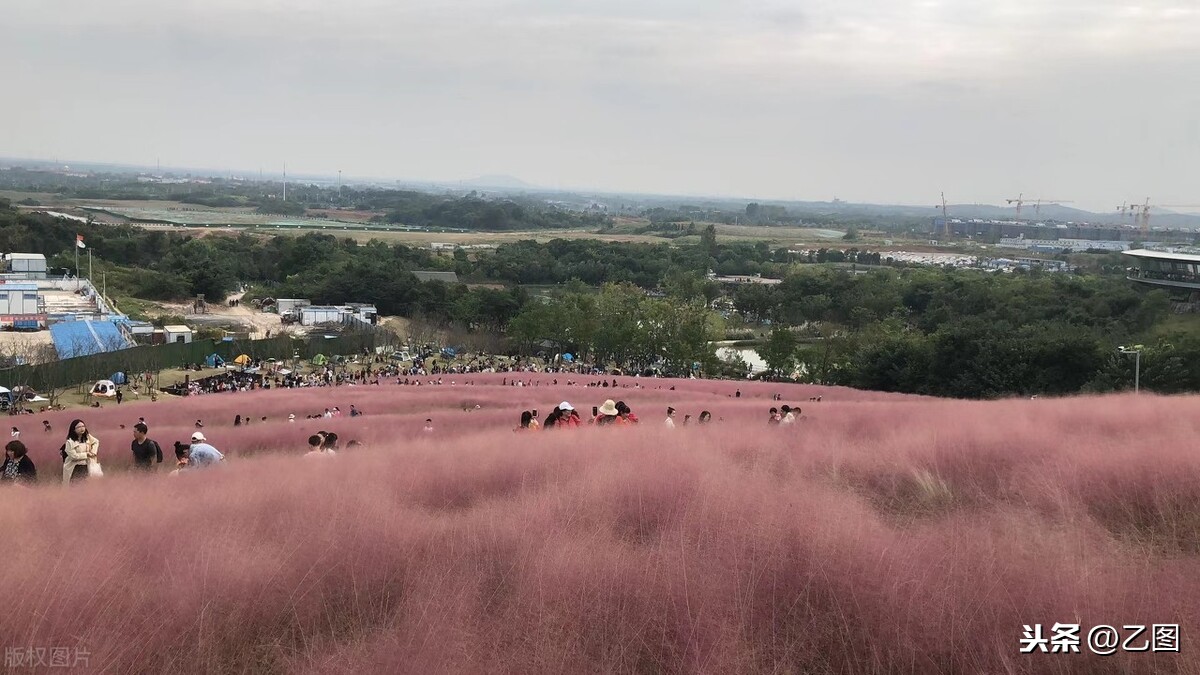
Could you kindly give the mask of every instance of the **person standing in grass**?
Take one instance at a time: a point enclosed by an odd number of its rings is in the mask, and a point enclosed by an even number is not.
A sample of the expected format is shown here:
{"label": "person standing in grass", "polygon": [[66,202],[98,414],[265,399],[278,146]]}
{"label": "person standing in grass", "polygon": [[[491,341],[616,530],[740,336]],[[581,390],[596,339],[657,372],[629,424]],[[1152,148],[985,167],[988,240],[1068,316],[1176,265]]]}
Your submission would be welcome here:
{"label": "person standing in grass", "polygon": [[795,423],[795,416],[790,406],[786,404],[781,407],[782,417],[781,424],[788,425]]}
{"label": "person standing in grass", "polygon": [[190,468],[199,469],[210,467],[224,460],[225,456],[221,453],[213,446],[207,442],[205,435],[201,432],[194,432],[191,438],[191,445],[189,451],[189,464]]}
{"label": "person standing in grass", "polygon": [[636,414],[633,413],[629,406],[622,401],[616,403],[619,415],[618,424],[623,426],[630,425],[634,425],[640,422]]}
{"label": "person standing in grass", "polygon": [[331,456],[336,455],[336,451],[330,447],[326,446],[327,437],[323,437],[317,433],[308,438],[308,443],[310,450],[304,455],[307,457],[324,456],[326,455]]}
{"label": "person standing in grass", "polygon": [[[554,428],[559,429],[567,429],[580,426],[580,419],[576,410],[569,402],[563,400],[546,419],[542,429]],[[551,418],[553,418],[553,426],[551,423]]]}
{"label": "person standing in grass", "polygon": [[667,407],[666,418],[664,425],[669,429],[675,429],[674,417],[677,411],[672,407]]}
{"label": "person standing in grass", "polygon": [[27,455],[27,449],[20,440],[12,440],[5,447],[5,461],[0,467],[0,484],[11,485],[28,485],[36,482],[37,478],[36,468],[33,462]]}
{"label": "person standing in grass", "polygon": [[189,466],[189,446],[182,443],[177,440],[174,445],[176,460],[176,468],[167,475],[173,477],[178,475]]}
{"label": "person standing in grass", "polygon": [[608,399],[599,407],[597,415],[595,419],[595,424],[599,426],[616,425],[619,414],[615,401]]}
{"label": "person standing in grass", "polygon": [[577,410],[572,408],[563,414],[559,421],[560,428],[576,428],[582,425],[582,421]]}
{"label": "person standing in grass", "polygon": [[84,422],[78,419],[71,422],[68,436],[60,452],[63,458],[63,484],[66,485],[74,481],[86,479],[89,475],[89,466],[94,465],[98,467],[98,453],[99,441],[94,436],[90,435]]}
{"label": "person standing in grass", "polygon": [[161,448],[157,442],[147,437],[148,427],[143,423],[139,422],[133,426],[133,435],[134,439],[131,443],[131,450],[134,457],[134,467],[141,470],[148,471],[152,470],[155,464],[162,464],[163,458]]}

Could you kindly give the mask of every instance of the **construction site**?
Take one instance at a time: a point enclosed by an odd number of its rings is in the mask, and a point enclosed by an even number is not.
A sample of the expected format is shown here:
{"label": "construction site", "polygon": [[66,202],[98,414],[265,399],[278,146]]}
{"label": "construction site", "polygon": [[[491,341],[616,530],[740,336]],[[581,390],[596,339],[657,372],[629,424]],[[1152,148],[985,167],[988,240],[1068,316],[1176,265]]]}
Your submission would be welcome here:
{"label": "construction site", "polygon": [[1135,242],[1145,246],[1185,245],[1194,243],[1195,231],[1152,226],[1152,215],[1180,215],[1169,209],[1200,209],[1197,204],[1153,204],[1148,197],[1141,203],[1124,202],[1116,208],[1119,224],[1095,224],[1084,222],[1063,222],[1042,218],[1042,207],[1072,204],[1071,200],[1017,197],[1003,200],[1013,208],[1013,218],[955,218],[943,192],[938,207],[942,216],[931,219],[930,237],[946,239],[959,238],[984,240],[1006,247],[1057,250],[1068,248],[1075,250],[1093,249],[1118,251],[1129,250]]}

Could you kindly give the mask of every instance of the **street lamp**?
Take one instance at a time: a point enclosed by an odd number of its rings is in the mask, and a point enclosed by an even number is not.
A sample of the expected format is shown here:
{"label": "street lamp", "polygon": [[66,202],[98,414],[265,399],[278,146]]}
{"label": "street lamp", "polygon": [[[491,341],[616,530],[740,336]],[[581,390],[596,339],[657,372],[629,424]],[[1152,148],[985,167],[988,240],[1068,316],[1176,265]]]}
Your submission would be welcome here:
{"label": "street lamp", "polygon": [[1140,392],[1140,355],[1143,345],[1133,345],[1132,347],[1120,346],[1118,348],[1119,353],[1124,354],[1131,354],[1135,355],[1135,394]]}

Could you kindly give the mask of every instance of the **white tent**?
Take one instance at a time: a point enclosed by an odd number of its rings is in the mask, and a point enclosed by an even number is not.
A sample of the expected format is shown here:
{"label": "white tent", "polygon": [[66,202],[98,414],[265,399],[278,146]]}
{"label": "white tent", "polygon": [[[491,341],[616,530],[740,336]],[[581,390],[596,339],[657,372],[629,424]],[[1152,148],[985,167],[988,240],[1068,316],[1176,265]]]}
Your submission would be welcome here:
{"label": "white tent", "polygon": [[109,398],[116,396],[116,385],[110,380],[98,380],[92,388],[91,395],[93,396]]}

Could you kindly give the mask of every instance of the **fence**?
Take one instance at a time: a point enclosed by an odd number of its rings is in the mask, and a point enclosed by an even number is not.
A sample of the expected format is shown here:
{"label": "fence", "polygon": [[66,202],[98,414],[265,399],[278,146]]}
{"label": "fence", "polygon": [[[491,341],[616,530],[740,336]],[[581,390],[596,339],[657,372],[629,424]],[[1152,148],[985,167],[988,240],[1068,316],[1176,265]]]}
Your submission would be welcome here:
{"label": "fence", "polygon": [[0,383],[9,388],[20,385],[30,386],[36,391],[70,387],[107,378],[118,372],[132,373],[152,372],[181,367],[188,364],[202,364],[208,355],[216,353],[228,362],[240,354],[246,354],[255,359],[310,359],[318,354],[328,356],[361,354],[365,350],[392,346],[398,340],[383,331],[366,331],[343,334],[335,337],[313,336],[305,338],[293,338],[286,335],[268,339],[230,341],[201,340],[192,342],[139,347],[61,360],[44,364],[21,366],[0,370]]}

